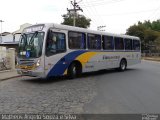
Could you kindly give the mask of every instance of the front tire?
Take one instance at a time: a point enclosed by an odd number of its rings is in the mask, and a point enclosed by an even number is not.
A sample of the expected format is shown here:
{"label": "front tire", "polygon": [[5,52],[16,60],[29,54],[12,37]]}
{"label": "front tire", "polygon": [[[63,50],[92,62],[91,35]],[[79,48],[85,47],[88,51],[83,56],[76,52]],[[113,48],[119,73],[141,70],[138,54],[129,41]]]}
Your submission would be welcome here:
{"label": "front tire", "polygon": [[78,73],[78,69],[75,63],[72,63],[69,67],[68,72],[69,73],[67,73],[69,78],[72,79],[76,78]]}

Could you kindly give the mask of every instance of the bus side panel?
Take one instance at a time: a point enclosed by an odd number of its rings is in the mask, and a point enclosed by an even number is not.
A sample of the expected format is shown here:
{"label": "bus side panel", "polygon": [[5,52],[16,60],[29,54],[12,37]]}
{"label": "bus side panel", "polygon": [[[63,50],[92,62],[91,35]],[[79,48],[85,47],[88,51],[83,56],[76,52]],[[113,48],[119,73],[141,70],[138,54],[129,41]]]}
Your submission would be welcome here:
{"label": "bus side panel", "polygon": [[127,53],[126,51],[127,56],[126,54],[127,62],[127,64],[128,66],[137,64],[141,63],[141,53],[139,52],[133,52]]}
{"label": "bus side panel", "polygon": [[[97,53],[88,59],[88,60],[83,66],[83,72],[88,72],[100,70],[105,69],[114,68],[118,68],[121,60],[123,58],[125,58],[127,62],[127,66],[128,66],[140,63],[141,61],[141,53],[139,52],[94,52]],[[88,54],[87,56],[89,56]]]}
{"label": "bus side panel", "polygon": [[[118,53],[114,52],[102,52],[98,51],[96,52],[88,52],[86,53],[86,57],[83,58],[88,59],[83,61],[84,62],[83,65],[83,72],[88,72],[100,70],[105,69],[111,68],[115,68],[118,67],[119,63],[119,58],[120,58]],[[91,54],[94,53],[92,56],[89,54]],[[89,55],[90,57],[88,57]]]}
{"label": "bus side panel", "polygon": [[54,76],[61,76],[68,73],[67,72],[69,66],[74,60],[78,60],[82,65],[82,72],[89,72],[94,71],[111,68],[115,68],[119,67],[120,60],[123,58],[124,58],[127,60],[127,64],[130,65],[131,65],[139,63],[140,59],[140,54],[139,52],[135,53],[130,52],[105,52],[95,51],[97,52],[91,51],[81,50],[73,51],[69,51],[66,53],[59,54],[48,57],[45,58],[45,65],[46,75],[47,77]]}
{"label": "bus side panel", "polygon": [[60,53],[62,54],[58,54],[47,57],[46,55],[45,60],[45,73],[46,77],[57,76],[59,76],[62,72],[63,67],[65,67],[62,62],[61,59],[67,54],[65,53]]}

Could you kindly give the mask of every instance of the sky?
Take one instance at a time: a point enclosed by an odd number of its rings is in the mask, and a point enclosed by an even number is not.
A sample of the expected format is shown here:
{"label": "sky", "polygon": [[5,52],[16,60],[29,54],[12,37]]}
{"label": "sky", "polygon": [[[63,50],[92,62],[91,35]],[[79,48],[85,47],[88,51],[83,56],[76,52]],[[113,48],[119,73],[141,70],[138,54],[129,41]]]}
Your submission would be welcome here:
{"label": "sky", "polygon": [[[92,20],[91,24],[89,29],[96,30],[98,26],[106,26],[106,27],[102,29],[104,30],[111,33],[123,34],[125,33],[127,28],[132,25],[137,23],[139,21],[149,20],[151,21],[155,20],[160,19],[160,0],[76,0],[81,8],[83,9],[83,12],[78,12],[81,14]],[[2,32],[13,32],[19,29],[20,25],[24,24],[25,23],[35,24],[40,23],[56,23],[61,24],[59,23],[63,22],[62,15],[67,13],[67,8],[71,9],[73,7],[70,3],[71,0],[0,0],[0,20],[3,20],[2,27]]]}

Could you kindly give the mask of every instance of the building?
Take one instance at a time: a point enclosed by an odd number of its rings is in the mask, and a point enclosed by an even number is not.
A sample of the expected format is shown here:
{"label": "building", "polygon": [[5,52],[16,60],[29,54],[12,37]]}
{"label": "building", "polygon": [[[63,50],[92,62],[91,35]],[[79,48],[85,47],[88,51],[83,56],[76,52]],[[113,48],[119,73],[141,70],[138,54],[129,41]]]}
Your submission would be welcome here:
{"label": "building", "polygon": [[24,23],[26,24],[21,25],[19,30],[17,30],[12,33],[7,32],[3,32],[1,37],[0,40],[1,38],[0,43],[0,47],[13,48],[15,48],[17,52],[18,47],[18,43],[19,43],[20,36],[24,28],[31,26],[32,25],[28,23]]}

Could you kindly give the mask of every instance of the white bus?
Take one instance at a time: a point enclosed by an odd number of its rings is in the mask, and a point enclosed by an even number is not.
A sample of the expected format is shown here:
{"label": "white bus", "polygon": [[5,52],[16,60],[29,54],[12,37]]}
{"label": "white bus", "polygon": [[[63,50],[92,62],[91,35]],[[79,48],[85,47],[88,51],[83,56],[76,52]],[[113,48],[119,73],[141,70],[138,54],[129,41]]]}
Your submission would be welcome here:
{"label": "white bus", "polygon": [[140,39],[137,37],[125,35],[121,35],[113,34],[105,32],[95,31],[76,27],[47,23],[49,24],[38,24],[28,27],[24,29],[20,39],[18,55],[17,72],[22,75],[33,76],[43,78],[47,78],[55,76],[60,76],[67,75],[73,78],[78,76],[85,72],[89,72],[112,68],[117,68],[121,71],[126,70],[127,66],[133,65],[141,62],[141,50]]}

